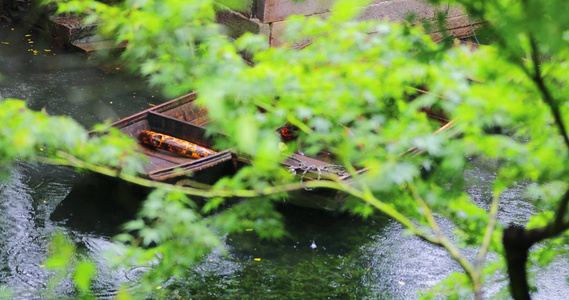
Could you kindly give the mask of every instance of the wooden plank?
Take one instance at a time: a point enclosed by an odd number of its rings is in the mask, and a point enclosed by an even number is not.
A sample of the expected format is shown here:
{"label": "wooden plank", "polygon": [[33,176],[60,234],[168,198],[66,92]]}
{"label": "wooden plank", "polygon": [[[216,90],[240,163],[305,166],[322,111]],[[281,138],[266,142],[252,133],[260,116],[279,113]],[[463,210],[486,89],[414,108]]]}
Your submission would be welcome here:
{"label": "wooden plank", "polygon": [[143,166],[146,173],[154,172],[154,171],[162,169],[170,168],[178,165],[185,164],[195,160],[190,158],[185,157],[159,149],[153,148],[140,144],[140,152],[147,157],[149,161]]}
{"label": "wooden plank", "polygon": [[176,108],[161,112],[159,112],[163,115],[191,123],[194,123],[203,118],[207,117],[207,110],[203,107],[196,105],[192,103],[188,103],[177,107]]}
{"label": "wooden plank", "polygon": [[158,170],[151,172],[148,174],[151,179],[161,181],[178,177],[191,173],[195,173],[209,169],[221,164],[229,162],[233,160],[233,153],[227,150],[200,159],[194,160],[185,164],[182,164],[171,167]]}
{"label": "wooden plank", "polygon": [[132,138],[136,140],[138,140],[138,135],[140,131],[145,130],[149,130],[150,128],[148,123],[146,119],[143,120],[133,124],[131,124],[120,129],[122,132],[126,134]]}
{"label": "wooden plank", "polygon": [[152,111],[159,113],[171,110],[175,108],[186,104],[191,102],[195,100],[197,93],[193,92],[182,96],[159,105],[145,110],[125,118],[115,122],[110,125],[112,126],[121,129],[132,124],[143,121],[146,119],[148,112]]}
{"label": "wooden plank", "polygon": [[143,153],[150,158],[159,159],[173,165],[176,164],[185,164],[192,161],[197,160],[192,158],[191,158],[174,153],[164,150],[140,144],[140,148],[141,148]]}
{"label": "wooden plank", "polygon": [[211,148],[213,145],[213,141],[210,135],[206,137],[206,130],[202,127],[173,118],[152,112],[148,112],[147,118],[150,129],[151,130],[173,136],[199,145],[204,147]]}

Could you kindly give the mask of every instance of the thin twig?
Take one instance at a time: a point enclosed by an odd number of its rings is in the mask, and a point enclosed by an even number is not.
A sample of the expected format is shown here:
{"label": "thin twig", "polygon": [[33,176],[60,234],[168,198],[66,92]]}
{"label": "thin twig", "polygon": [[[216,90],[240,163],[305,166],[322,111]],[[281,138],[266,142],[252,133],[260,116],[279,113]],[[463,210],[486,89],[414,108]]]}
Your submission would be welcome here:
{"label": "thin twig", "polygon": [[159,182],[124,173],[112,168],[92,164],[81,160],[65,152],[60,151],[56,154],[63,158],[52,158],[38,157],[37,161],[45,163],[59,165],[75,167],[88,170],[105,175],[113,177],[117,177],[124,180],[145,187],[163,189],[169,191],[175,191],[190,195],[207,198],[220,197],[228,198],[233,197],[250,198],[294,191],[302,190],[308,188],[325,188],[337,190],[359,198],[368,203],[405,226],[417,236],[436,245],[442,246],[437,240],[420,229],[409,219],[387,204],[380,201],[370,192],[363,192],[343,182],[325,180],[288,184],[277,186],[268,187],[256,190],[203,190],[185,186],[175,185]]}
{"label": "thin twig", "polygon": [[407,88],[412,89],[421,93],[426,94],[432,95],[436,97],[441,99],[448,100],[448,98],[442,96],[426,91],[422,89],[416,88],[411,86],[407,86]]}
{"label": "thin twig", "polygon": [[421,208],[424,216],[429,224],[429,225],[433,230],[435,232],[436,236],[440,238],[444,238],[444,236],[432,214],[430,208],[419,194],[416,188],[413,184],[408,184],[408,188],[411,192],[413,198]]}
{"label": "thin twig", "polygon": [[477,299],[481,288],[481,281],[479,276],[470,262],[463,256],[458,247],[448,240],[441,230],[433,216],[429,207],[419,194],[415,186],[409,183],[408,187],[411,192],[412,196],[422,209],[423,213],[429,224],[435,233],[438,243],[446,249],[454,260],[458,262],[472,282],[474,291]]}
{"label": "thin twig", "polygon": [[369,191],[369,187],[366,187],[363,192],[359,190],[347,185],[345,186],[343,191],[353,196],[361,199],[368,203],[387,215],[391,217],[406,227],[414,234],[420,238],[431,243],[436,245],[443,246],[438,238],[433,237],[428,234],[415,225],[411,220],[399,212],[394,208],[386,203],[383,202],[378,199]]}
{"label": "thin twig", "polygon": [[81,168],[112,177],[116,177],[138,185],[150,188],[158,188],[170,191],[176,191],[195,196],[207,198],[220,197],[228,198],[233,197],[250,198],[294,191],[301,190],[308,188],[328,188],[342,191],[344,188],[344,184],[328,180],[312,181],[274,186],[253,190],[221,190],[215,189],[207,190],[184,186],[170,184],[151,180],[134,175],[124,173],[112,168],[93,164],[83,161],[65,152],[60,151],[56,154],[62,159],[52,158],[37,158],[38,162]]}
{"label": "thin twig", "polygon": [[477,273],[481,276],[482,272],[483,264],[487,253],[492,240],[493,232],[494,234],[496,224],[500,192],[495,192],[492,198],[490,210],[489,212],[490,216],[487,226],[485,230],[485,234],[479,251],[476,257],[475,264],[475,268]]}

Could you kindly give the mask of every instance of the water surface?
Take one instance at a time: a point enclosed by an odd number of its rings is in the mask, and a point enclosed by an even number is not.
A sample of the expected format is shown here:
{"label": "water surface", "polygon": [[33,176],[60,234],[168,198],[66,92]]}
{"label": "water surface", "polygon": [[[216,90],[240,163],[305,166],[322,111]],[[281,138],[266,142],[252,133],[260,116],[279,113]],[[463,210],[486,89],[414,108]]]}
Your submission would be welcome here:
{"label": "water surface", "polygon": [[[283,240],[272,242],[257,239],[251,232],[225,237],[224,242],[229,251],[228,257],[215,252],[192,270],[193,276],[177,281],[166,281],[183,298],[206,299],[416,299],[419,291],[431,288],[451,273],[461,270],[445,251],[405,234],[399,224],[379,215],[366,220],[344,215],[338,215],[283,205],[280,209],[284,215],[289,236]],[[110,299],[115,296],[117,287],[123,283],[132,284],[145,269],[111,270],[100,253],[114,249],[110,240],[119,225],[133,215],[133,210],[120,208],[97,191],[108,190],[136,199],[141,196],[116,186],[100,185],[87,179],[94,187],[69,198],[71,190],[86,179],[69,168],[22,164],[12,170],[10,180],[0,183],[0,284],[11,291],[14,299],[38,299],[44,296],[50,273],[43,267],[50,237],[58,230],[64,231],[76,244],[82,255],[96,261],[100,270],[93,285],[99,299]],[[141,80],[122,73],[106,73],[97,68],[93,62],[80,55],[53,48],[32,31],[2,27],[0,31],[0,40],[9,44],[0,44],[0,72],[3,76],[0,86],[0,97],[25,99],[32,109],[45,109],[49,114],[70,116],[85,126],[126,116],[166,100]],[[559,261],[538,273],[537,284],[539,291],[535,299],[563,299],[569,292],[566,280],[569,272],[566,261]],[[467,190],[478,204],[487,209],[491,196],[491,185],[495,176],[493,164],[475,160],[466,172]],[[500,224],[525,223],[535,209],[524,197],[525,184],[521,183],[502,195],[499,219]],[[74,298],[73,287],[67,279],[57,288],[58,298]],[[489,297],[496,295],[506,282],[496,281],[489,284],[486,293]],[[441,219],[441,228],[450,234],[453,229],[452,224]]]}

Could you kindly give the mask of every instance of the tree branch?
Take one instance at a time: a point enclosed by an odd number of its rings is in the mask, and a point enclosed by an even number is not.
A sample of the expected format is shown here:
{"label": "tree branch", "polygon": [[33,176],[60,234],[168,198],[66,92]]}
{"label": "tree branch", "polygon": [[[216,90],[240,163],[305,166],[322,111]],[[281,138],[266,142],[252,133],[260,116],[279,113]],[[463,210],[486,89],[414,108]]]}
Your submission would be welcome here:
{"label": "tree branch", "polygon": [[543,227],[529,230],[519,226],[511,225],[505,229],[503,237],[503,243],[506,255],[508,269],[508,273],[510,280],[510,290],[513,298],[517,300],[528,300],[531,298],[527,277],[526,265],[529,254],[529,249],[535,244],[547,239],[552,238],[564,232],[569,229],[569,222],[563,221],[567,208],[569,200],[569,188],[562,198],[557,210],[555,218],[551,223]]}
{"label": "tree branch", "polygon": [[482,244],[481,243],[480,249],[476,257],[475,264],[476,272],[481,276],[482,274],[483,264],[490,245],[495,228],[497,217],[499,198],[500,192],[494,193],[491,204],[490,211],[489,210],[490,218],[486,228],[485,233]]}
{"label": "tree branch", "polygon": [[566,230],[567,223],[564,223],[564,219],[566,215],[567,210],[569,203],[569,188],[565,193],[560,202],[555,214],[555,219],[551,226],[550,231],[552,231],[552,234],[557,235],[559,230],[563,231]]}
{"label": "tree branch", "polygon": [[[555,219],[550,223],[543,227],[529,230],[523,227],[512,225],[505,229],[502,239],[504,247],[510,281],[510,291],[513,298],[517,300],[527,300],[531,299],[529,286],[527,280],[527,275],[526,264],[528,260],[529,250],[533,245],[547,239],[552,238],[564,232],[569,229],[569,222],[564,221],[566,216],[569,203],[569,188],[560,200],[559,204],[555,213]],[[539,50],[534,36],[530,32],[528,33],[531,50],[531,58],[533,65],[533,74],[523,62],[518,63],[526,75],[534,82],[541,94],[544,102],[548,105],[553,116],[555,124],[564,140],[565,145],[569,150],[569,138],[565,124],[562,117],[558,102],[552,95],[545,82],[541,73],[539,57]]]}
{"label": "tree branch", "polygon": [[433,230],[440,245],[442,245],[449,253],[453,259],[459,263],[471,281],[472,282],[474,294],[476,299],[482,299],[482,294],[481,290],[482,284],[480,275],[472,265],[462,254],[459,248],[454,245],[450,240],[448,240],[441,230],[433,216],[430,209],[426,203],[418,193],[416,187],[410,183],[408,187],[411,192],[412,196],[422,209],[425,217]]}
{"label": "tree branch", "polygon": [[142,186],[150,188],[158,188],[170,191],[176,191],[189,195],[207,198],[220,197],[228,198],[233,197],[250,198],[294,191],[305,189],[318,188],[326,188],[344,191],[346,184],[328,180],[311,181],[267,187],[255,190],[218,190],[214,189],[208,190],[195,188],[186,186],[176,185],[155,181],[137,176],[118,171],[112,168],[93,164],[83,161],[65,152],[59,151],[56,153],[62,159],[52,158],[46,158],[38,157],[37,161],[50,164],[75,167],[95,172],[100,174],[118,178]]}
{"label": "tree branch", "polygon": [[531,78],[534,82],[542,95],[544,101],[550,108],[552,114],[554,118],[555,123],[559,130],[564,140],[566,147],[569,148],[569,138],[566,127],[562,118],[558,104],[553,97],[550,92],[545,83],[541,72],[539,58],[539,51],[534,37],[530,32],[529,36],[531,49],[531,55],[534,68],[534,72]]}
{"label": "tree branch", "polygon": [[438,239],[433,237],[426,233],[418,227],[408,218],[389,205],[377,199],[369,190],[369,188],[365,188],[365,191],[361,191],[351,186],[345,185],[343,191],[353,196],[359,198],[373,206],[379,210],[397,221],[412,231],[413,234],[424,240],[436,245],[443,246]]}
{"label": "tree branch", "polygon": [[159,182],[120,172],[115,169],[108,167],[96,165],[83,161],[65,152],[59,151],[57,153],[62,159],[54,158],[37,157],[36,160],[40,162],[56,165],[69,166],[84,169],[104,175],[121,179],[144,187],[153,188],[158,188],[170,191],[180,192],[189,195],[207,198],[220,197],[228,198],[233,197],[250,198],[288,192],[314,188],[325,188],[332,189],[347,193],[363,200],[397,221],[409,229],[418,237],[433,244],[443,246],[438,239],[433,238],[419,228],[409,219],[387,204],[380,201],[370,192],[363,192],[343,182],[339,182],[327,180],[322,180],[288,184],[268,187],[256,190],[207,190],[190,187]]}

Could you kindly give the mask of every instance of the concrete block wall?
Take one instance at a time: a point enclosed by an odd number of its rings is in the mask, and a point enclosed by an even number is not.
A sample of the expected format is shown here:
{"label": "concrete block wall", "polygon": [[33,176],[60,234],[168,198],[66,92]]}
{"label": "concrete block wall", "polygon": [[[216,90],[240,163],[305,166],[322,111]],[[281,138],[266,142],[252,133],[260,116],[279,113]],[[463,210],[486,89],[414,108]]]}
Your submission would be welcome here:
{"label": "concrete block wall", "polygon": [[[325,17],[329,14],[334,0],[303,0],[299,1],[291,0],[252,0],[251,4],[246,11],[238,13],[234,12],[225,12],[218,15],[218,21],[228,26],[228,34],[234,38],[247,31],[264,34],[272,47],[282,45],[282,35],[287,22],[286,18],[293,14]],[[472,27],[476,28],[480,22],[470,20],[466,14],[458,7],[449,7],[445,5],[436,8],[422,0],[375,0],[364,9],[357,19],[364,20],[378,20],[403,21],[410,14],[414,14],[417,20],[426,21],[434,20],[438,12],[443,12],[447,13],[448,29],[457,38],[472,36]],[[430,33],[436,41],[440,37],[437,32]]]}

